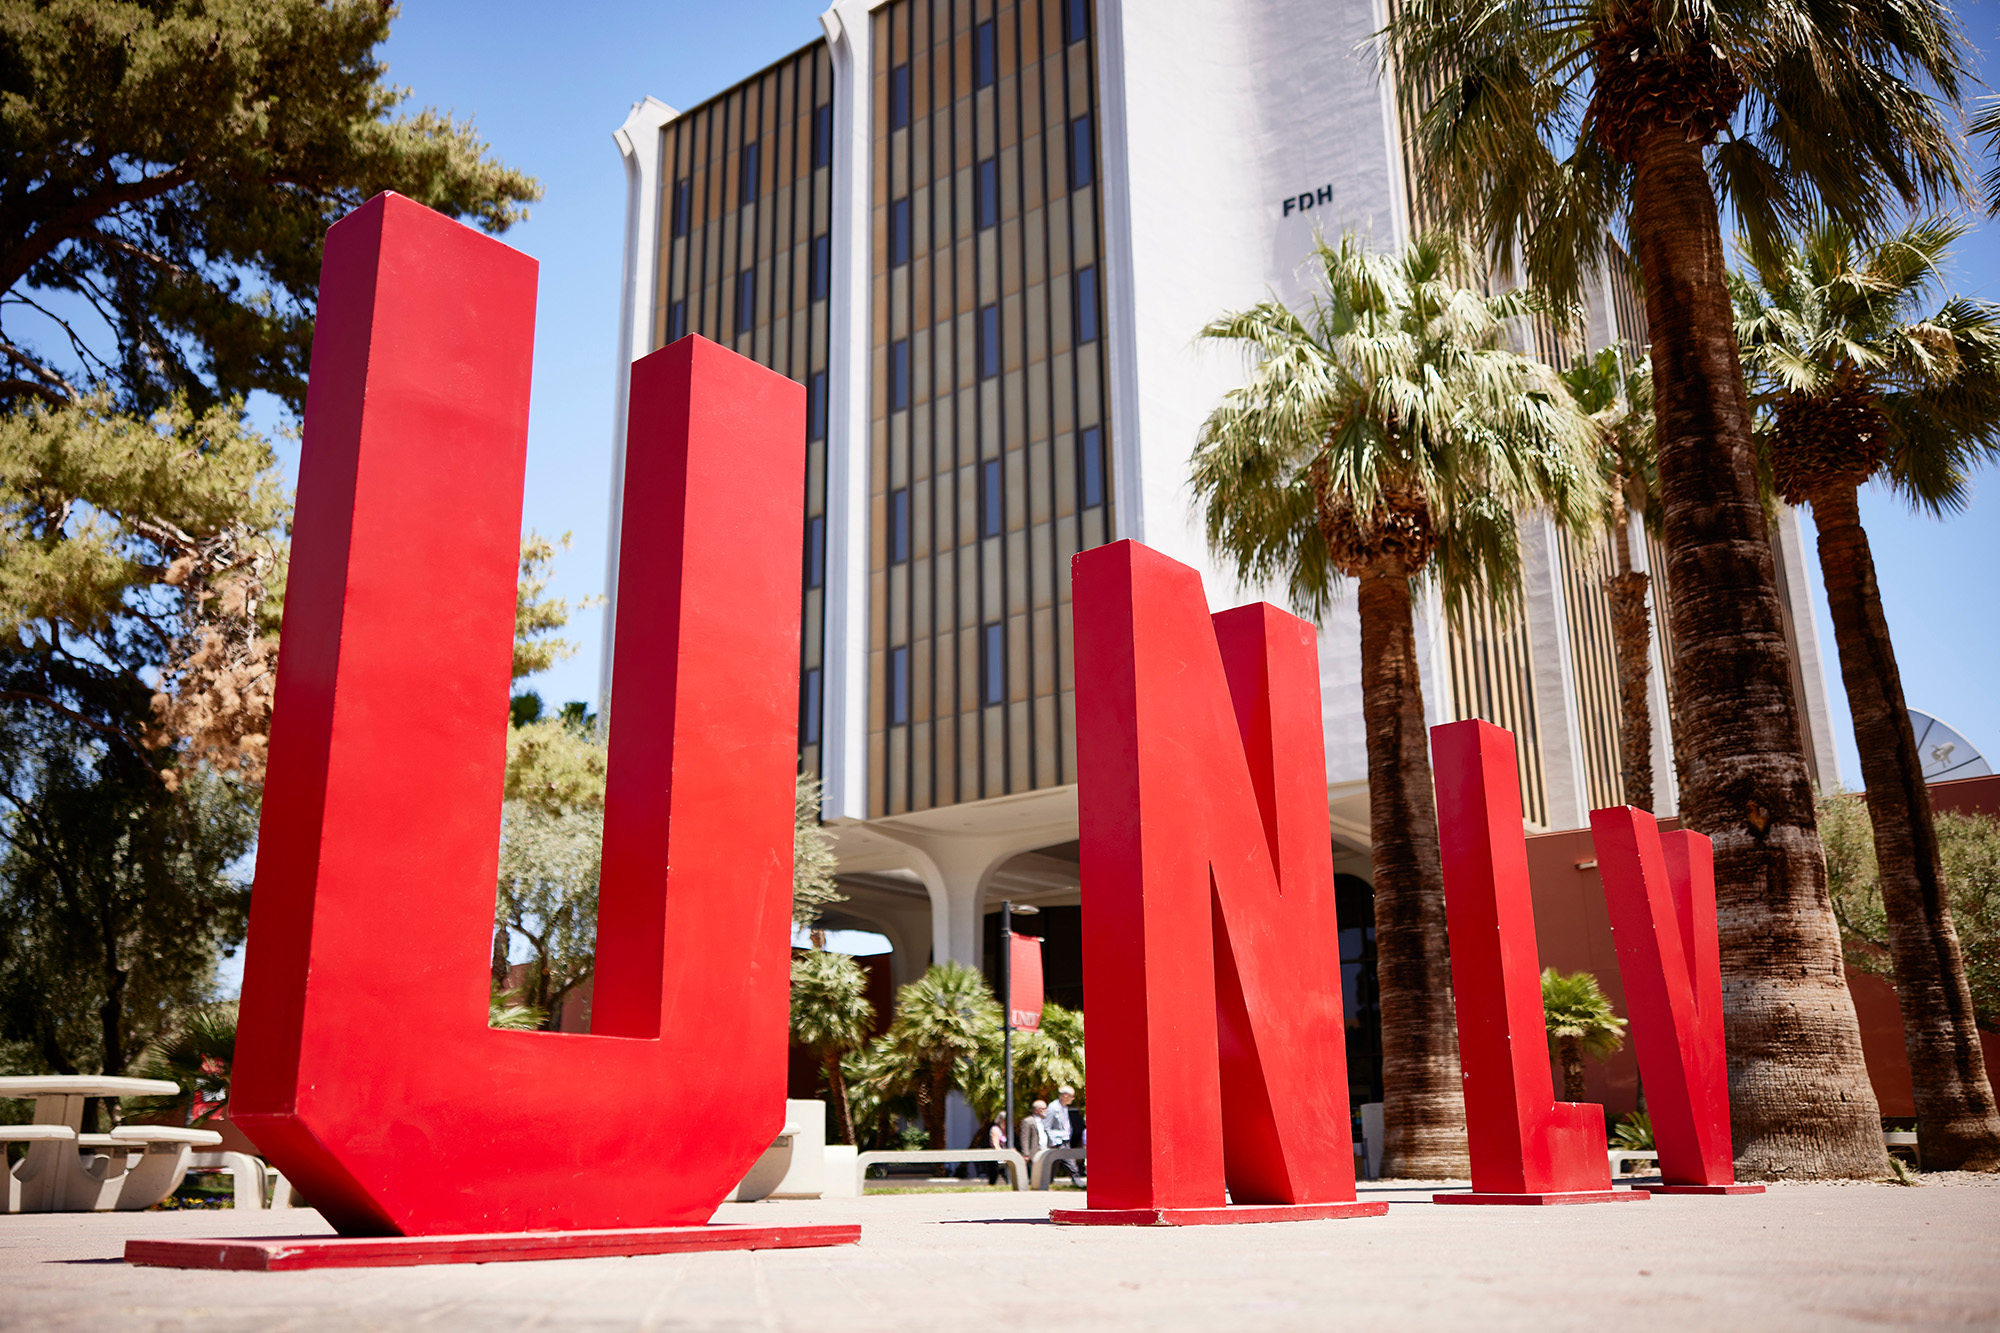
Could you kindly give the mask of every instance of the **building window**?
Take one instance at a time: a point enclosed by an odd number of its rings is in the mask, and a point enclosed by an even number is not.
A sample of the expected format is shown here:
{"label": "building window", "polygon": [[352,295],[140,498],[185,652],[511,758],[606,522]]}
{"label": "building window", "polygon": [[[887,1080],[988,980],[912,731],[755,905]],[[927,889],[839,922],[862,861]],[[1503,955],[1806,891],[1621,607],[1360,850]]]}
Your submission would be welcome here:
{"label": "building window", "polygon": [[672,234],[676,237],[686,235],[690,224],[692,202],[692,178],[681,178],[675,186],[672,216]]}
{"label": "building window", "polygon": [[906,197],[891,202],[889,213],[889,241],[890,263],[893,267],[909,263],[911,247],[911,217],[910,200]]}
{"label": "building window", "polygon": [[810,668],[805,672],[802,688],[801,744],[813,745],[821,742],[821,683],[822,673],[820,668]]}
{"label": "building window", "polygon": [[685,300],[676,300],[670,304],[666,342],[671,343],[686,335],[686,307]]}
{"label": "building window", "polygon": [[984,462],[980,471],[980,489],[981,537],[999,536],[1002,531],[1002,473],[1001,462],[997,459]]}
{"label": "building window", "polygon": [[744,147],[741,156],[741,177],[739,189],[739,204],[753,203],[758,197],[759,183],[760,143],[752,142]]}
{"label": "building window", "polygon": [[1090,116],[1086,114],[1071,121],[1069,129],[1070,185],[1071,190],[1084,188],[1092,183],[1094,178],[1093,143]]}
{"label": "building window", "polygon": [[1093,265],[1076,271],[1074,281],[1075,340],[1079,345],[1096,341],[1098,336],[1098,315],[1097,276]]}
{"label": "building window", "polygon": [[745,269],[738,274],[736,288],[735,333],[739,336],[751,330],[754,323],[756,286],[756,274],[754,269]]}
{"label": "building window", "polygon": [[909,719],[909,650],[907,646],[897,646],[890,649],[888,690],[889,723],[893,726],[908,724]]}
{"label": "building window", "polygon": [[817,168],[829,166],[831,162],[833,133],[833,109],[830,103],[815,107],[813,122],[812,167]]}
{"label": "building window", "polygon": [[983,306],[979,312],[977,350],[981,379],[999,376],[1001,366],[999,313],[997,304]]}
{"label": "building window", "polygon": [[827,299],[830,289],[830,234],[821,234],[812,240],[809,263],[809,300],[815,301]]}
{"label": "building window", "polygon": [[1072,43],[1083,40],[1089,33],[1089,0],[1063,0],[1064,34],[1066,43]]}
{"label": "building window", "polygon": [[997,41],[994,21],[989,20],[976,25],[974,34],[975,78],[975,87],[985,87],[993,84],[997,77]]}
{"label": "building window", "polygon": [[910,69],[906,63],[891,68],[889,82],[889,116],[891,131],[907,127],[911,118],[911,102]]}
{"label": "building window", "polygon": [[980,685],[982,707],[1003,703],[1005,699],[1005,645],[1004,624],[997,622],[983,625],[981,642]]}
{"label": "building window", "polygon": [[996,158],[988,158],[978,163],[975,181],[975,210],[978,228],[983,229],[995,226],[999,219],[999,194]]}
{"label": "building window", "polygon": [[825,519],[823,515],[816,515],[808,519],[805,545],[806,585],[809,589],[823,588],[825,579]]}
{"label": "building window", "polygon": [[909,405],[910,393],[910,372],[908,339],[893,341],[890,351],[889,380],[890,409],[894,411],[906,409]]}
{"label": "building window", "polygon": [[827,433],[827,373],[822,371],[812,373],[807,382],[808,440],[813,441],[825,440]]}
{"label": "building window", "polygon": [[1081,432],[1078,437],[1079,489],[1082,507],[1089,508],[1101,505],[1104,500],[1104,473],[1100,428],[1090,427]]}
{"label": "building window", "polygon": [[888,500],[888,535],[889,559],[892,564],[904,563],[910,559],[910,516],[909,493],[907,487],[891,490]]}

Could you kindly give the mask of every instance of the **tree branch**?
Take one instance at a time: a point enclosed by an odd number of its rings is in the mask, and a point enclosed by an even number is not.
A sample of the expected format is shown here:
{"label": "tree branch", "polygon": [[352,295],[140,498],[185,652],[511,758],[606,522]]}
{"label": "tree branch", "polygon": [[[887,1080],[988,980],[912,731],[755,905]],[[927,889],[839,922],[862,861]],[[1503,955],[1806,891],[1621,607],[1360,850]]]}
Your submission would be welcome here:
{"label": "tree branch", "polygon": [[0,354],[21,367],[51,390],[58,391],[73,400],[81,396],[75,387],[65,378],[43,364],[24,349],[8,340],[0,339]]}
{"label": "tree branch", "polygon": [[55,407],[67,406],[72,400],[56,390],[37,381],[14,377],[0,380],[0,400],[29,396],[37,397]]}
{"label": "tree branch", "polygon": [[140,743],[121,728],[99,721],[64,704],[50,696],[30,691],[0,690],[0,701],[19,701],[40,704],[61,715],[126,744],[134,753],[143,757],[145,750]]}
{"label": "tree branch", "polygon": [[142,202],[170,192],[193,180],[192,164],[185,161],[157,177],[146,177],[86,196],[51,214],[46,222],[35,228],[13,252],[0,259],[0,290],[11,290],[38,261],[42,260],[65,240],[76,239],[95,231],[96,220],[125,205]]}

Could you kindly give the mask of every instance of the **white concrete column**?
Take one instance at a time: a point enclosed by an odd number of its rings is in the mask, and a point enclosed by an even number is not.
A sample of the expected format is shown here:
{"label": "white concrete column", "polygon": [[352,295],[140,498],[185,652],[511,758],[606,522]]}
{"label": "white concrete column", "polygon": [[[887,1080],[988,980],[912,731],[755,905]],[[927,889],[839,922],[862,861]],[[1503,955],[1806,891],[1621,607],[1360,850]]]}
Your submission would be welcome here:
{"label": "white concrete column", "polygon": [[1649,627],[1647,703],[1651,725],[1654,813],[1662,818],[1678,814],[1678,781],[1669,697],[1671,682],[1667,677],[1664,654],[1665,637],[1668,631],[1665,572],[1652,570],[1642,514],[1628,515],[1634,570],[1647,574],[1648,622]]}
{"label": "white concrete column", "polygon": [[1530,646],[1545,797],[1551,830],[1586,828],[1588,802],[1565,593],[1561,565],[1561,548],[1552,518],[1532,513],[1521,520],[1522,597]]}
{"label": "white concrete column", "polygon": [[618,354],[615,369],[612,468],[606,550],[607,562],[598,708],[600,716],[607,716],[612,670],[629,391],[629,372],[632,361],[650,351],[656,313],[663,128],[679,113],[651,96],[633,105],[626,121],[612,136],[623,158],[628,186]]}
{"label": "white concrete column", "polygon": [[1827,791],[1839,785],[1840,777],[1826,677],[1827,665],[1821,647],[1814,610],[1813,585],[1817,561],[1808,564],[1798,509],[1782,504],[1773,526],[1781,596],[1785,599],[1797,652],[1794,668],[1794,680],[1801,712],[1799,722],[1813,751],[1815,783]]}
{"label": "white concrete column", "polygon": [[841,0],[820,16],[833,64],[833,139],[827,412],[827,558],[822,737],[823,819],[867,818],[868,586],[868,395],[870,346],[870,293],[871,28],[868,0]]}
{"label": "white concrete column", "polygon": [[901,829],[891,831],[877,824],[874,831],[903,845],[912,869],[922,879],[930,895],[932,952],[935,961],[955,961],[977,968],[981,965],[983,901],[985,886],[992,873],[1008,859],[1043,843],[1022,844],[1018,839],[987,837],[920,836]]}

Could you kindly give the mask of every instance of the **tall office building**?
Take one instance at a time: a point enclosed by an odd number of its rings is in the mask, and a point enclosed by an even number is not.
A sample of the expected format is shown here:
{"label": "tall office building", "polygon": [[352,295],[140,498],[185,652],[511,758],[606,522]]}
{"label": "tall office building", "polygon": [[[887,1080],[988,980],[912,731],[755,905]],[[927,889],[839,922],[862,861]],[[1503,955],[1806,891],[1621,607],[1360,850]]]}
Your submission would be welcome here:
{"label": "tall office building", "polygon": [[[1235,356],[1194,341],[1205,321],[1273,293],[1294,299],[1314,233],[1353,228],[1394,247],[1423,215],[1424,180],[1404,149],[1403,116],[1366,46],[1384,15],[1370,0],[1098,0],[839,0],[822,18],[825,37],[688,111],[642,102],[617,135],[630,178],[622,362],[698,332],[807,384],[808,517],[802,585],[801,766],[822,776],[848,900],[837,921],[887,935],[900,982],[934,959],[985,960],[1000,899],[1043,905],[1051,995],[1079,1001],[1073,658],[1067,562],[1077,550],[1129,536],[1200,569],[1216,608],[1270,594],[1242,586],[1208,556],[1187,478],[1197,425],[1245,373]],[[1621,797],[1616,690],[1601,557],[1534,517],[1525,521],[1525,615],[1448,617],[1431,597],[1419,625],[1426,707],[1434,722],[1480,715],[1515,731],[1530,824],[1569,829]],[[1370,927],[1366,771],[1354,605],[1339,599],[1320,636],[1328,799],[1339,861],[1350,1013],[1361,1007]],[[1797,689],[1822,780],[1832,779],[1833,748],[1795,518],[1785,515],[1776,535],[1800,668]],[[1585,340],[1642,353],[1644,312],[1615,272],[1597,282]],[[1654,649],[1655,791],[1668,811],[1676,790],[1663,657]],[[1566,350],[1539,329],[1538,351],[1560,361]]]}

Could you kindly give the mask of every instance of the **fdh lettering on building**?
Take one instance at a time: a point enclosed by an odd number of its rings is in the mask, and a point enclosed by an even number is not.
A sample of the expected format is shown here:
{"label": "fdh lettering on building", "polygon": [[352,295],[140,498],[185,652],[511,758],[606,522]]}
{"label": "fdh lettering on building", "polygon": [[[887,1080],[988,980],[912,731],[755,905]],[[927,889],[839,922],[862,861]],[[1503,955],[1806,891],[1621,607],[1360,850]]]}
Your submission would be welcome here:
{"label": "fdh lettering on building", "polygon": [[1310,190],[1283,200],[1283,215],[1288,216],[1295,210],[1302,213],[1316,206],[1330,203],[1332,198],[1331,184],[1320,186],[1316,191]]}

